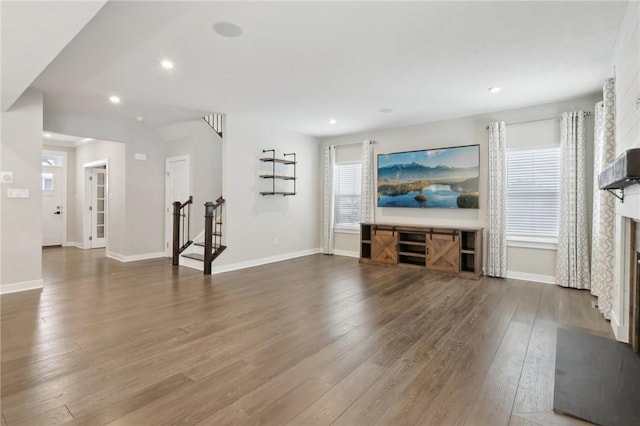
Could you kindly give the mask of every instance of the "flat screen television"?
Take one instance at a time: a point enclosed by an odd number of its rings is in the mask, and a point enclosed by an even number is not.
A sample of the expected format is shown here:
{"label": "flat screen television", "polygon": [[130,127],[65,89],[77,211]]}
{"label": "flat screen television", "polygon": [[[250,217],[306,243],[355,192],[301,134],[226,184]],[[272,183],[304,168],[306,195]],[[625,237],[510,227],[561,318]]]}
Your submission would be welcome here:
{"label": "flat screen television", "polygon": [[479,145],[462,146],[385,154],[379,154],[377,160],[377,207],[445,208],[450,209],[479,209]]}

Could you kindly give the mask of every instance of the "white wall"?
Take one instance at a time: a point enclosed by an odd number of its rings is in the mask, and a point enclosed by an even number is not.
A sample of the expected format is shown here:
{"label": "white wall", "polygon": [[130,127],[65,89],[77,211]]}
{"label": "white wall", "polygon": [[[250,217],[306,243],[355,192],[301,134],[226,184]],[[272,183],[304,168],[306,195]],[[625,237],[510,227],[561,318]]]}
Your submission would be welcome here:
{"label": "white wall", "polygon": [[[41,92],[28,90],[16,102],[10,111],[1,113],[0,118],[1,125],[0,170],[13,172],[13,183],[1,183],[0,228],[1,251],[0,256],[0,292],[42,287],[42,219],[41,176],[43,105],[43,96]],[[8,188],[20,188],[29,190],[29,197],[24,199],[7,199]]]}
{"label": "white wall", "polygon": [[[319,247],[319,210],[318,184],[320,151],[318,139],[281,130],[237,116],[229,115],[227,121],[224,149],[223,193],[226,200],[226,242],[228,249],[213,264],[213,272],[316,252]],[[263,196],[258,193],[264,190],[267,183],[258,176],[269,166],[259,161],[263,149],[275,149],[279,158],[286,152],[295,152],[297,156],[297,196]]]}
{"label": "white wall", "polygon": [[125,247],[127,243],[127,235],[126,218],[127,212],[125,202],[125,146],[121,143],[97,140],[80,146],[76,150],[75,191],[74,195],[75,203],[75,211],[74,234],[77,238],[77,242],[87,245],[88,230],[83,221],[86,210],[85,198],[87,193],[86,181],[84,165],[104,159],[108,160],[107,179],[108,186],[107,243],[107,251],[119,255],[125,254]]}
{"label": "white wall", "polygon": [[[485,227],[486,223],[488,156],[486,127],[489,122],[501,120],[508,122],[528,121],[560,116],[562,112],[578,110],[591,111],[592,115],[586,119],[586,136],[588,152],[587,164],[593,164],[593,113],[595,103],[602,99],[600,94],[576,99],[537,106],[441,121],[397,128],[373,130],[356,134],[323,139],[323,146],[334,144],[338,146],[337,155],[343,150],[338,145],[356,143],[369,139],[376,139],[375,154],[454,146],[480,144],[480,208],[476,210],[424,209],[398,208],[376,208],[375,214],[376,222],[443,226],[476,227]],[[555,273],[555,250],[545,250],[533,248],[508,247],[508,270],[511,276],[543,281],[553,281]],[[335,247],[337,251],[358,252],[358,236],[351,234],[336,234]],[[589,193],[591,192],[592,172],[589,168],[587,179]],[[508,126],[507,133],[521,131],[514,126]],[[559,141],[559,133],[555,141],[538,141],[543,145]],[[534,129],[541,135],[550,133],[546,130]],[[525,138],[521,138],[522,143],[531,143]]]}
{"label": "white wall", "polygon": [[[125,146],[125,198],[126,214],[124,219],[126,234],[118,253],[123,256],[134,256],[157,255],[163,252],[164,228],[164,183],[165,153],[161,138],[157,132],[143,123],[113,121],[80,114],[51,111],[45,111],[44,120],[44,129],[57,133],[82,137],[89,137],[100,140],[123,142]],[[147,154],[147,161],[141,161],[133,159],[136,153]]]}
{"label": "white wall", "polygon": [[[636,104],[640,96],[640,2],[634,1],[629,3],[623,24],[618,35],[613,55],[613,64],[615,69],[616,99],[616,156],[629,149],[640,147],[640,113]],[[614,272],[614,297],[611,317],[612,327],[618,340],[627,341],[629,326],[629,287],[631,266],[629,262],[630,257],[629,224],[622,221],[622,217],[630,217],[640,221],[640,183],[624,188],[624,203],[616,202],[616,247],[615,260],[616,268]]]}
{"label": "white wall", "polygon": [[165,142],[165,158],[189,155],[190,163],[190,192],[194,199],[192,209],[192,218],[191,222],[192,238],[204,230],[204,203],[208,201],[214,202],[222,193],[222,156],[223,140],[201,119],[180,123],[163,128],[160,132]]}

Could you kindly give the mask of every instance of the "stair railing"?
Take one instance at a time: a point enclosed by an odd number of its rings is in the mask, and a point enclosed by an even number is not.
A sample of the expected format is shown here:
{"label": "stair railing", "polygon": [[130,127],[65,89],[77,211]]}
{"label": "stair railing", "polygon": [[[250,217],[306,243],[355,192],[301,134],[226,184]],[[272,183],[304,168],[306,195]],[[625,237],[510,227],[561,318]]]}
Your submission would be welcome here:
{"label": "stair railing", "polygon": [[204,275],[211,275],[212,267],[212,262],[227,248],[222,243],[223,208],[225,201],[223,197],[219,197],[215,202],[205,202],[205,221],[204,250]]}
{"label": "stair railing", "polygon": [[190,218],[191,216],[190,209],[193,202],[193,196],[189,196],[189,199],[183,203],[177,201],[173,202],[173,246],[172,259],[175,266],[179,265],[179,255],[194,241],[190,240]]}
{"label": "stair railing", "polygon": [[223,136],[223,115],[218,113],[212,113],[214,114],[209,114],[201,118],[222,138]]}

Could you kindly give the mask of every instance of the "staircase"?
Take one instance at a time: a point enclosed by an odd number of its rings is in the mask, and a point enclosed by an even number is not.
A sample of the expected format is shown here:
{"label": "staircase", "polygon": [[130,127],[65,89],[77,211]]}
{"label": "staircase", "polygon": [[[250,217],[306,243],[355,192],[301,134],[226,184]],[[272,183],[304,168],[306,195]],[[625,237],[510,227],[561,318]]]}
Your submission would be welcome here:
{"label": "staircase", "polygon": [[222,138],[223,136],[223,115],[218,113],[213,113],[202,117],[205,122]]}
{"label": "staircase", "polygon": [[211,275],[212,267],[212,262],[227,248],[223,243],[223,209],[225,202],[224,197],[220,197],[214,202],[209,202],[205,203],[205,231],[189,246],[189,250],[180,254],[179,264],[185,266],[204,271],[204,275]]}

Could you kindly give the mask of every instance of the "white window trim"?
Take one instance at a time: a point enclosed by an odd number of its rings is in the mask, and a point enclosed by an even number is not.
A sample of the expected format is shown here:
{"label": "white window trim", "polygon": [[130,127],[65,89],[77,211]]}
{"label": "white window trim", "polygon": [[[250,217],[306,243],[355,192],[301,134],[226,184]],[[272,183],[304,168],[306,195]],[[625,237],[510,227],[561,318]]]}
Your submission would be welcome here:
{"label": "white window trim", "polygon": [[535,237],[531,236],[511,235],[507,235],[507,246],[510,247],[527,248],[549,250],[557,250],[557,237]]}
{"label": "white window trim", "polygon": [[352,234],[359,235],[360,233],[360,229],[361,228],[357,227],[336,226],[335,228],[334,226],[334,233]]}

